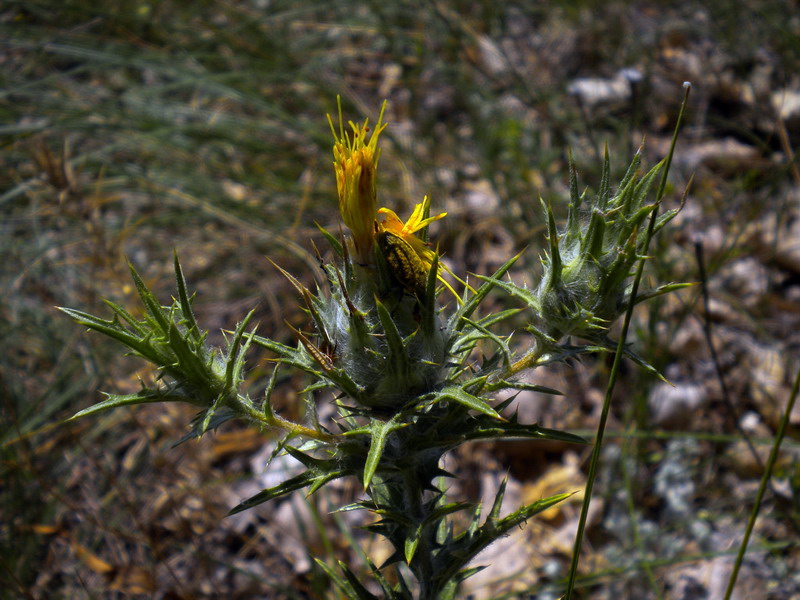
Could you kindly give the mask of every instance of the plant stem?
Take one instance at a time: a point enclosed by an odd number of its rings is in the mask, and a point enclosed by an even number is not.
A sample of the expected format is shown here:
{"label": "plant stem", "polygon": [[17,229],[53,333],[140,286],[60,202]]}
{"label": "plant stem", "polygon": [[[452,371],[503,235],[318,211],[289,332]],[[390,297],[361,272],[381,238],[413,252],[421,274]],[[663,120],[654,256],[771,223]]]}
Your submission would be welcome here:
{"label": "plant stem", "polygon": [[[603,437],[610,408],[611,400],[624,353],[624,346],[630,324],[639,286],[643,273],[645,260],[641,259],[638,264],[636,274],[631,288],[630,297],[612,366],[597,431],[597,435],[591,456],[585,491],[575,540],[565,596],[565,600],[571,600],[577,575],[577,569],[594,483],[596,478]],[[662,199],[673,154],[691,86],[687,81],[684,85],[685,93],[678,117],[671,145],[656,198],[656,206],[652,211],[642,253],[645,257],[652,237],[658,212],[657,208]]]}
{"label": "plant stem", "polygon": [[255,408],[249,400],[239,396],[236,401],[236,410],[240,412],[244,417],[254,421],[261,425],[272,428],[280,428],[292,434],[309,438],[328,443],[334,444],[340,441],[339,437],[295,423],[273,413],[267,414]]}
{"label": "plant stem", "polygon": [[800,386],[800,368],[798,370],[791,393],[790,398],[779,426],[759,487],[756,498],[734,566],[725,593],[724,600],[729,600],[733,591],[744,556],[760,509],[761,503],[772,473],[790,416],[793,410]]}

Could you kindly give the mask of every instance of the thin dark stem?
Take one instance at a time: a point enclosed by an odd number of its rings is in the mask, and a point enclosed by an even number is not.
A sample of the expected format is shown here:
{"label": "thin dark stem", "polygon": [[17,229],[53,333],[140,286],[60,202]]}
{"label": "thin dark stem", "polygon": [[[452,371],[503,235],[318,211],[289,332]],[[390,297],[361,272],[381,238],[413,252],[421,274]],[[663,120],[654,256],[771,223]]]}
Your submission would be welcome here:
{"label": "thin dark stem", "polygon": [[[630,293],[630,297],[612,366],[597,431],[597,435],[591,456],[585,491],[573,550],[573,554],[564,599],[571,600],[574,589],[583,537],[585,531],[594,483],[597,473],[601,448],[612,397],[624,353],[624,347],[644,267],[644,260],[640,260]],[[687,81],[684,85],[685,94],[674,132],[672,142],[656,197],[656,207],[652,210],[642,254],[647,255],[649,244],[654,232],[658,206],[663,196],[667,178],[691,86]]]}
{"label": "thin dark stem", "polygon": [[738,554],[725,593],[724,600],[729,600],[734,589],[740,568],[757,518],[759,513],[762,500],[772,473],[790,416],[793,410],[800,386],[800,369],[798,369],[790,397],[785,410],[768,459],[766,468],[762,476],[758,491]]}
{"label": "thin dark stem", "polygon": [[745,441],[759,469],[763,471],[764,465],[753,444],[747,432],[742,428],[738,413],[732,401],[713,339],[712,326],[710,317],[708,283],[707,274],[705,268],[703,245],[702,241],[698,240],[694,243],[696,259],[698,266],[702,292],[704,315],[703,327],[705,340],[709,350],[722,393],[723,401],[733,420],[737,430]]}

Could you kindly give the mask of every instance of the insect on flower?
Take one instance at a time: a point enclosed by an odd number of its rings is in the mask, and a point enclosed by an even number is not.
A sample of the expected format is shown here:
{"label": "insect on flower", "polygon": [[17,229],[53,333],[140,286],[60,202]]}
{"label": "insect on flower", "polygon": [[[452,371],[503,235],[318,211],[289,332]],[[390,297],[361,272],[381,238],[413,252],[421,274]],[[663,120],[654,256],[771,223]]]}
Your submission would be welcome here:
{"label": "insect on flower", "polygon": [[422,298],[425,294],[429,269],[411,245],[401,237],[389,231],[383,231],[377,232],[376,239],[379,248],[392,274],[406,291],[418,298]]}

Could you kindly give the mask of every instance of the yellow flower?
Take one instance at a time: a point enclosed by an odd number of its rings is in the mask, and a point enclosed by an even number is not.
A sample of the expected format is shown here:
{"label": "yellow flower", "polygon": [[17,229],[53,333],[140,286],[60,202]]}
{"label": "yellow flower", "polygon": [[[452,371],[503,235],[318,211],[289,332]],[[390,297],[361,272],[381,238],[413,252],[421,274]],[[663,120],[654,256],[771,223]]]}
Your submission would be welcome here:
{"label": "yellow flower", "polygon": [[381,224],[382,229],[390,232],[400,237],[410,245],[427,266],[427,269],[431,267],[435,254],[428,244],[414,234],[433,222],[447,216],[446,212],[427,218],[422,218],[429,209],[430,203],[429,197],[425,196],[422,203],[416,205],[411,215],[404,224],[395,212],[387,208],[380,208],[377,212],[386,216]]}
{"label": "yellow flower", "polygon": [[362,126],[349,121],[352,133],[346,133],[343,126],[341,105],[338,101],[339,119],[339,133],[335,131],[330,114],[328,118],[335,141],[333,148],[334,163],[339,201],[339,208],[342,219],[351,231],[359,262],[366,263],[372,262],[372,250],[374,243],[374,225],[377,207],[376,176],[380,150],[377,146],[378,139],[386,124],[381,123],[387,102],[383,103],[377,125],[367,141],[367,135],[370,130],[366,119]]}
{"label": "yellow flower", "polygon": [[[403,239],[416,253],[429,271],[437,254],[427,243],[414,234],[426,227],[431,223],[445,217],[448,213],[444,212],[437,215],[425,218],[424,214],[429,213],[430,200],[426,195],[422,203],[416,204],[411,216],[404,223],[393,210],[384,207],[377,211],[384,216],[384,220],[379,224],[379,230],[389,232]],[[460,298],[453,288],[444,278],[441,273],[437,273],[437,277],[456,298],[460,302]],[[457,277],[444,264],[440,263],[441,267],[458,281],[466,286],[467,284]]]}

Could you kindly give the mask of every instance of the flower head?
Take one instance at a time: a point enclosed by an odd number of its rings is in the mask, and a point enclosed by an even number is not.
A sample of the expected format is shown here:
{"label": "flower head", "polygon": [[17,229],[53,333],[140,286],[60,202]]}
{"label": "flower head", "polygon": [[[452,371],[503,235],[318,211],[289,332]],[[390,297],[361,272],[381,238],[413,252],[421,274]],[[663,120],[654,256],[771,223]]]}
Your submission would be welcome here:
{"label": "flower head", "polygon": [[380,151],[377,145],[380,134],[386,126],[382,121],[386,105],[385,101],[376,126],[367,140],[370,129],[366,119],[362,126],[349,121],[352,133],[345,132],[342,120],[341,104],[339,102],[339,133],[335,131],[330,114],[328,118],[335,141],[333,148],[334,163],[339,201],[339,208],[342,219],[351,231],[356,252],[361,262],[371,262],[371,253],[374,243],[374,225],[377,209],[376,174]]}
{"label": "flower head", "polygon": [[[443,212],[431,217],[424,217],[429,213],[430,205],[430,200],[426,195],[421,203],[416,204],[411,215],[404,223],[393,210],[384,207],[379,209],[378,213],[384,215],[384,219],[379,225],[379,231],[388,232],[402,239],[413,249],[428,271],[432,268],[433,262],[436,257],[437,253],[431,249],[430,244],[414,235],[431,223],[445,217],[447,213]],[[454,296],[460,301],[459,296],[448,282],[443,277],[441,273],[437,273],[437,277]],[[453,274],[443,263],[442,268],[461,283],[467,285]]]}
{"label": "flower head", "polygon": [[405,223],[401,220],[395,212],[385,207],[378,210],[379,214],[385,215],[381,225],[382,230],[388,231],[401,238],[411,246],[429,269],[432,265],[435,254],[430,245],[414,234],[431,223],[444,217],[448,214],[444,212],[432,217],[424,218],[425,214],[429,211],[430,203],[429,197],[425,196],[422,203],[416,204],[412,213]]}

